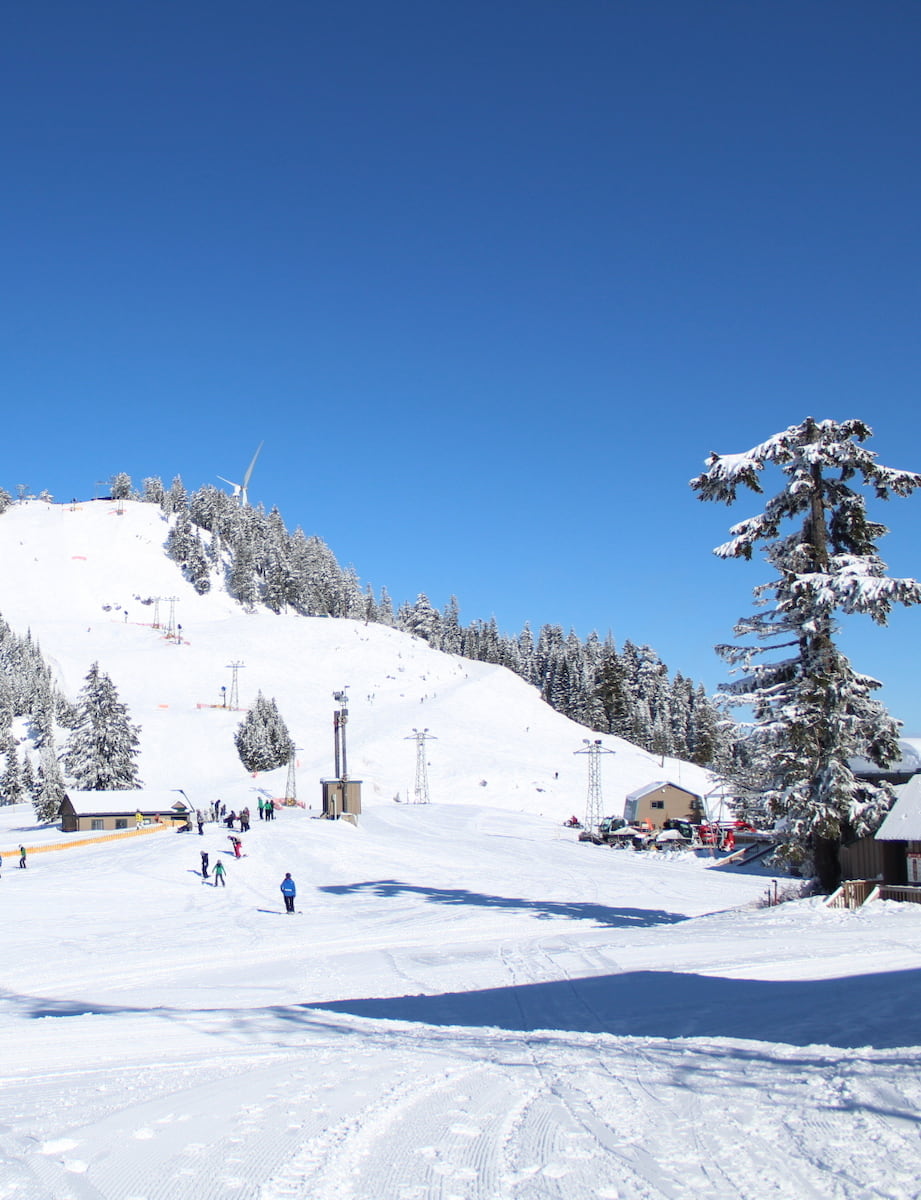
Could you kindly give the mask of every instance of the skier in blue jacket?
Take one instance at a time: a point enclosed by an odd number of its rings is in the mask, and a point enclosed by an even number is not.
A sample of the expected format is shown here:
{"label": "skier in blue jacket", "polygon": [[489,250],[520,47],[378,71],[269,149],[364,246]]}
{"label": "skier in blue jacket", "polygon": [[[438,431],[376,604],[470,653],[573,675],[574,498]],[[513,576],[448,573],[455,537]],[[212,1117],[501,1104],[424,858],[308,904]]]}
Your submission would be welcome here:
{"label": "skier in blue jacket", "polygon": [[280,886],[284,899],[286,912],[290,913],[294,913],[294,901],[296,894],[296,887],[290,873],[286,873],[285,877]]}

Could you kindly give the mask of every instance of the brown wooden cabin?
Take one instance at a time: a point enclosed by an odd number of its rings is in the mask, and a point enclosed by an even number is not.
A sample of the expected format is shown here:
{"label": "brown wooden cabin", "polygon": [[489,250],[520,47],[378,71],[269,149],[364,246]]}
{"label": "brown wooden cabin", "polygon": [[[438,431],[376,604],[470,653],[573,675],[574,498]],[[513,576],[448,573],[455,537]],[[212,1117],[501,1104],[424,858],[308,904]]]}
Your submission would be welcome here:
{"label": "brown wooden cabin", "polygon": [[647,785],[628,795],[625,802],[624,817],[630,825],[647,821],[655,828],[662,828],[667,819],[686,819],[695,824],[700,823],[704,818],[703,800],[700,796],[681,786],[667,781],[659,781]]}
{"label": "brown wooden cabin", "polygon": [[79,791],[70,789],[66,792],[59,809],[62,832],[100,831],[105,832],[136,828],[138,813],[143,823],[183,824],[195,813],[191,804],[182,789],[138,789],[134,790]]}

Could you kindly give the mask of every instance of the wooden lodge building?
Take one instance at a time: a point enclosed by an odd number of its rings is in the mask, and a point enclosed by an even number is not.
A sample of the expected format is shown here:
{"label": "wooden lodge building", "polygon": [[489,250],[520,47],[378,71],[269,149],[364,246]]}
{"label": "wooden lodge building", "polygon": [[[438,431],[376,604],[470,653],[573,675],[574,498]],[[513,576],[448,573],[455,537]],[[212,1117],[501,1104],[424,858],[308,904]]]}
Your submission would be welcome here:
{"label": "wooden lodge building", "polygon": [[62,832],[109,831],[132,829],[137,826],[139,813],[143,824],[163,823],[172,825],[185,824],[193,814],[192,806],[182,789],[137,789],[131,790],[87,791],[67,790],[59,810]]}
{"label": "wooden lodge building", "polygon": [[703,801],[700,796],[676,784],[665,781],[659,781],[647,785],[628,795],[625,802],[624,817],[630,825],[645,822],[656,828],[662,828],[666,820],[684,819],[696,824],[704,819]]}

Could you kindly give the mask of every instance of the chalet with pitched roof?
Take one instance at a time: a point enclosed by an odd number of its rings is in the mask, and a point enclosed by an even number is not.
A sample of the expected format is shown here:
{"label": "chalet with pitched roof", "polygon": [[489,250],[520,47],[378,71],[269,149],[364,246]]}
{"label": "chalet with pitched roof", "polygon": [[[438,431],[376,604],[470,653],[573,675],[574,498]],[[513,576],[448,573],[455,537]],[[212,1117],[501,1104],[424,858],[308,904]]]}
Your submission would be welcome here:
{"label": "chalet with pitched roof", "polygon": [[67,790],[60,806],[61,827],[64,832],[107,831],[135,828],[140,823],[184,824],[194,812],[187,795],[180,789],[136,789],[132,790],[89,791]]}

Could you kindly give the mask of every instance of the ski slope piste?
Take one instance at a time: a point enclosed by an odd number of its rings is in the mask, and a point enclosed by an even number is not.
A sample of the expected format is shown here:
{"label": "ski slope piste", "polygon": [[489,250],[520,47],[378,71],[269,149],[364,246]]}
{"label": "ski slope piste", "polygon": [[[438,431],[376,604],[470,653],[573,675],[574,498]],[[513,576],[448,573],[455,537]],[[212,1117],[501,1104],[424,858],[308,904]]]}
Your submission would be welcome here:
{"label": "ski slope piste", "polygon": [[[640,855],[582,843],[561,824],[585,795],[585,762],[574,755],[588,732],[548,709],[525,683],[501,669],[436,653],[411,636],[362,623],[245,612],[220,589],[198,597],[162,552],[167,525],[149,504],[58,506],[34,502],[0,515],[0,612],[19,634],[30,628],[63,691],[73,700],[92,661],[109,673],[141,731],[140,776],[149,788],[183,788],[195,804],[255,808],[258,795],[283,793],[285,769],[252,778],[238,762],[232,736],[243,715],[213,707],[239,661],[241,708],[260,691],[275,698],[298,747],[297,796],[303,807],[279,808],[275,822],[254,821],[236,861],[224,827],[208,821],[202,834],[165,832],[36,853],[32,847],[84,837],[37,824],[29,804],[0,807],[4,940],[0,1026],[0,1200],[289,1200],[608,1200],[917,1197],[921,1103],[921,926],[916,906],[881,903],[856,913],[828,910],[815,898],[761,907],[769,879],[680,854]],[[332,773],[332,692],[349,686],[350,773],[363,780],[363,812],[356,826],[318,819],[319,779]],[[661,761],[608,737],[603,783],[606,806],[663,774],[699,791],[707,782],[692,766]],[[416,727],[437,735],[428,748],[431,805],[411,805]],[[147,598],[174,596],[183,642],[152,628]],[[201,878],[200,851],[226,866],[225,888]],[[296,914],[287,916],[279,886],[289,871],[297,884]],[[27,868],[17,869],[19,844],[30,847]]]}

